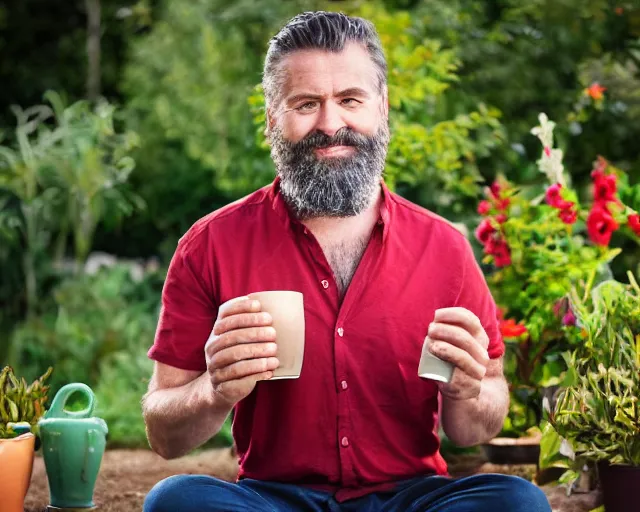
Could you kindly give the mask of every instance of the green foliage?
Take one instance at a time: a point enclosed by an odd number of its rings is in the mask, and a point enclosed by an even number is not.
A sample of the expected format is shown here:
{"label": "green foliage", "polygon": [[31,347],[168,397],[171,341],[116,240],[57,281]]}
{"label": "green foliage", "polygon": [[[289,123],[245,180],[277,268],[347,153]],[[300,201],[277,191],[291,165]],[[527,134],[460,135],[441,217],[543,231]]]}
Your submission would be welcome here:
{"label": "green foliage", "polygon": [[133,227],[138,237],[149,237],[149,224],[157,235],[152,240],[154,246],[141,249],[148,252],[167,239],[166,246],[173,249],[177,240],[197,218],[271,181],[275,173],[267,152],[256,146],[252,114],[247,99],[260,75],[267,41],[289,17],[321,3],[298,0],[290,2],[264,1],[258,9],[252,1],[195,0],[187,2],[166,2],[157,12],[157,19],[149,32],[132,43],[130,57],[124,73],[123,89],[126,93],[130,125],[141,135],[142,147],[135,159],[140,163],[134,177],[137,189],[148,204],[148,215]]}
{"label": "green foliage", "polygon": [[[141,447],[146,446],[146,434],[141,407],[141,398],[146,393],[149,379],[153,369],[153,362],[146,357],[146,353],[142,349],[145,344],[141,342],[135,352],[119,351],[100,363],[100,376],[95,391],[97,401],[96,416],[103,418],[109,426],[109,446],[114,447]],[[149,344],[150,340],[144,340]]]}
{"label": "green foliage", "polygon": [[134,282],[127,267],[118,266],[111,269],[103,269],[93,276],[83,275],[63,280],[53,292],[51,302],[44,313],[27,320],[14,331],[10,355],[11,365],[21,368],[22,373],[29,377],[39,374],[50,365],[56,369],[51,382],[53,394],[67,382],[83,382],[93,387],[100,381],[101,364],[122,352],[130,354],[141,351],[152,342],[156,325],[156,311],[158,307],[162,276],[153,274],[140,283]]}
{"label": "green foliage", "polygon": [[[93,109],[87,102],[81,101],[66,107],[58,94],[49,91],[45,96],[51,105],[38,105],[25,110],[14,107],[17,121],[15,136],[16,143],[0,146],[0,236],[7,245],[22,251],[22,267],[28,314],[34,314],[40,294],[40,282],[47,272],[46,265],[39,264],[47,253],[54,253],[54,259],[59,262],[65,254],[68,237],[73,239],[76,261],[82,264],[88,254],[97,224],[102,221],[116,222],[140,205],[136,196],[126,190],[126,183],[135,164],[129,154],[137,140],[133,133],[118,133],[114,127],[115,107],[101,100]],[[16,253],[6,249],[0,256],[11,257]],[[51,241],[57,232],[57,243]]]}
{"label": "green foliage", "polygon": [[45,404],[47,400],[49,387],[43,384],[53,372],[51,367],[45,373],[30,384],[23,377],[19,380],[15,375],[13,369],[7,366],[0,373],[0,439],[4,439],[14,437],[26,427],[32,432],[37,432],[37,422],[45,412]]}
{"label": "green foliage", "polygon": [[586,336],[582,344],[576,347],[567,359],[571,377],[568,386],[562,390],[556,404],[549,412],[549,423],[560,437],[568,441],[572,449],[572,476],[587,463],[605,461],[612,464],[640,465],[640,415],[638,409],[638,397],[640,393],[640,289],[631,272],[628,272],[630,284],[624,284],[613,280],[605,281],[581,296],[574,290],[571,295],[571,305]]}

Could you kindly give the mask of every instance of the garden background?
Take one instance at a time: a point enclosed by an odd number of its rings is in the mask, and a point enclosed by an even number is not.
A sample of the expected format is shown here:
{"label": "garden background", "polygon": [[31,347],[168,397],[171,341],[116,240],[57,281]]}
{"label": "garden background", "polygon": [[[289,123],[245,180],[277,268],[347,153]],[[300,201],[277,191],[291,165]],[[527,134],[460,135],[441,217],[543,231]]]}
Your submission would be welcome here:
{"label": "garden background", "polygon": [[[153,340],[166,268],[180,236],[202,216],[272,181],[275,172],[262,136],[263,111],[259,84],[267,41],[292,15],[305,10],[339,10],[371,19],[379,29],[389,64],[392,139],[387,168],[387,181],[398,193],[453,221],[467,233],[487,274],[493,271],[473,233],[481,219],[477,204],[485,197],[485,187],[501,176],[530,190],[543,190],[548,183],[536,164],[541,152],[540,142],[530,132],[542,111],[558,124],[554,133],[575,190],[587,195],[594,161],[600,156],[627,174],[625,204],[640,210],[640,8],[634,1],[584,0],[391,0],[383,1],[221,0],[93,0],[79,1],[11,0],[0,5],[0,366],[10,364],[29,381],[53,367],[50,396],[65,382],[80,381],[91,385],[98,397],[98,414],[109,423],[109,447],[147,448],[139,404],[153,367],[145,354]],[[634,239],[613,233],[615,245],[623,249],[610,268],[622,280],[627,269],[639,275],[640,247]],[[212,444],[230,444],[228,426]],[[505,433],[521,434],[513,422],[505,426]],[[557,372],[538,377],[557,384]],[[526,413],[514,408],[512,417]]]}

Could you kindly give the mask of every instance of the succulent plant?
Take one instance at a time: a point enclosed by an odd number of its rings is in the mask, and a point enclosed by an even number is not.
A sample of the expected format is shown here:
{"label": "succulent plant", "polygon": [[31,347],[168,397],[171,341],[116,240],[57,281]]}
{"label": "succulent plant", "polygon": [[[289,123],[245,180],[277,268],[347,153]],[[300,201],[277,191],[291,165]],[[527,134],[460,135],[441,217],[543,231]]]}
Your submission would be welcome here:
{"label": "succulent plant", "polygon": [[0,373],[0,439],[12,438],[25,432],[28,426],[33,433],[36,429],[37,423],[44,413],[49,387],[44,384],[51,374],[53,369],[51,367],[40,377],[29,385],[24,378],[18,379],[11,367],[7,366]]}

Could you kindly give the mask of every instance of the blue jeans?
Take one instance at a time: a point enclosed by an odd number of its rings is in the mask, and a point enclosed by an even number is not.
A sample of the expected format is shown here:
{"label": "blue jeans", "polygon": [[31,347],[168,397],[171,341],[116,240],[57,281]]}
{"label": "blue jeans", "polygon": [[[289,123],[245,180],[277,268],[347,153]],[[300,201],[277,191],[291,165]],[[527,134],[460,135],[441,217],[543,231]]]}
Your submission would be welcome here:
{"label": "blue jeans", "polygon": [[529,482],[517,477],[495,474],[483,474],[459,479],[454,479],[437,476],[423,477],[401,482],[392,490],[338,503],[331,494],[294,485],[245,479],[237,483],[225,482],[209,476],[183,475],[170,477],[158,483],[147,495],[144,505],[144,512],[206,512],[277,511],[324,512],[487,512],[492,511],[507,512],[552,512],[544,492]]}

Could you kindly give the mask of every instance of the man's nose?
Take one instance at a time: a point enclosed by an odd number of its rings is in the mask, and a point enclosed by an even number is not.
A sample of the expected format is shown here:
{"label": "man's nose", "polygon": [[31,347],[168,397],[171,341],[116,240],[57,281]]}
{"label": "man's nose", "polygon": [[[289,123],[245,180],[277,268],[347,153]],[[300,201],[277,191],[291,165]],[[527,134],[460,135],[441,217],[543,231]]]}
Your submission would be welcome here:
{"label": "man's nose", "polygon": [[320,115],[315,128],[329,136],[332,137],[342,128],[347,126],[342,117],[339,106],[331,102],[325,102],[320,109]]}

